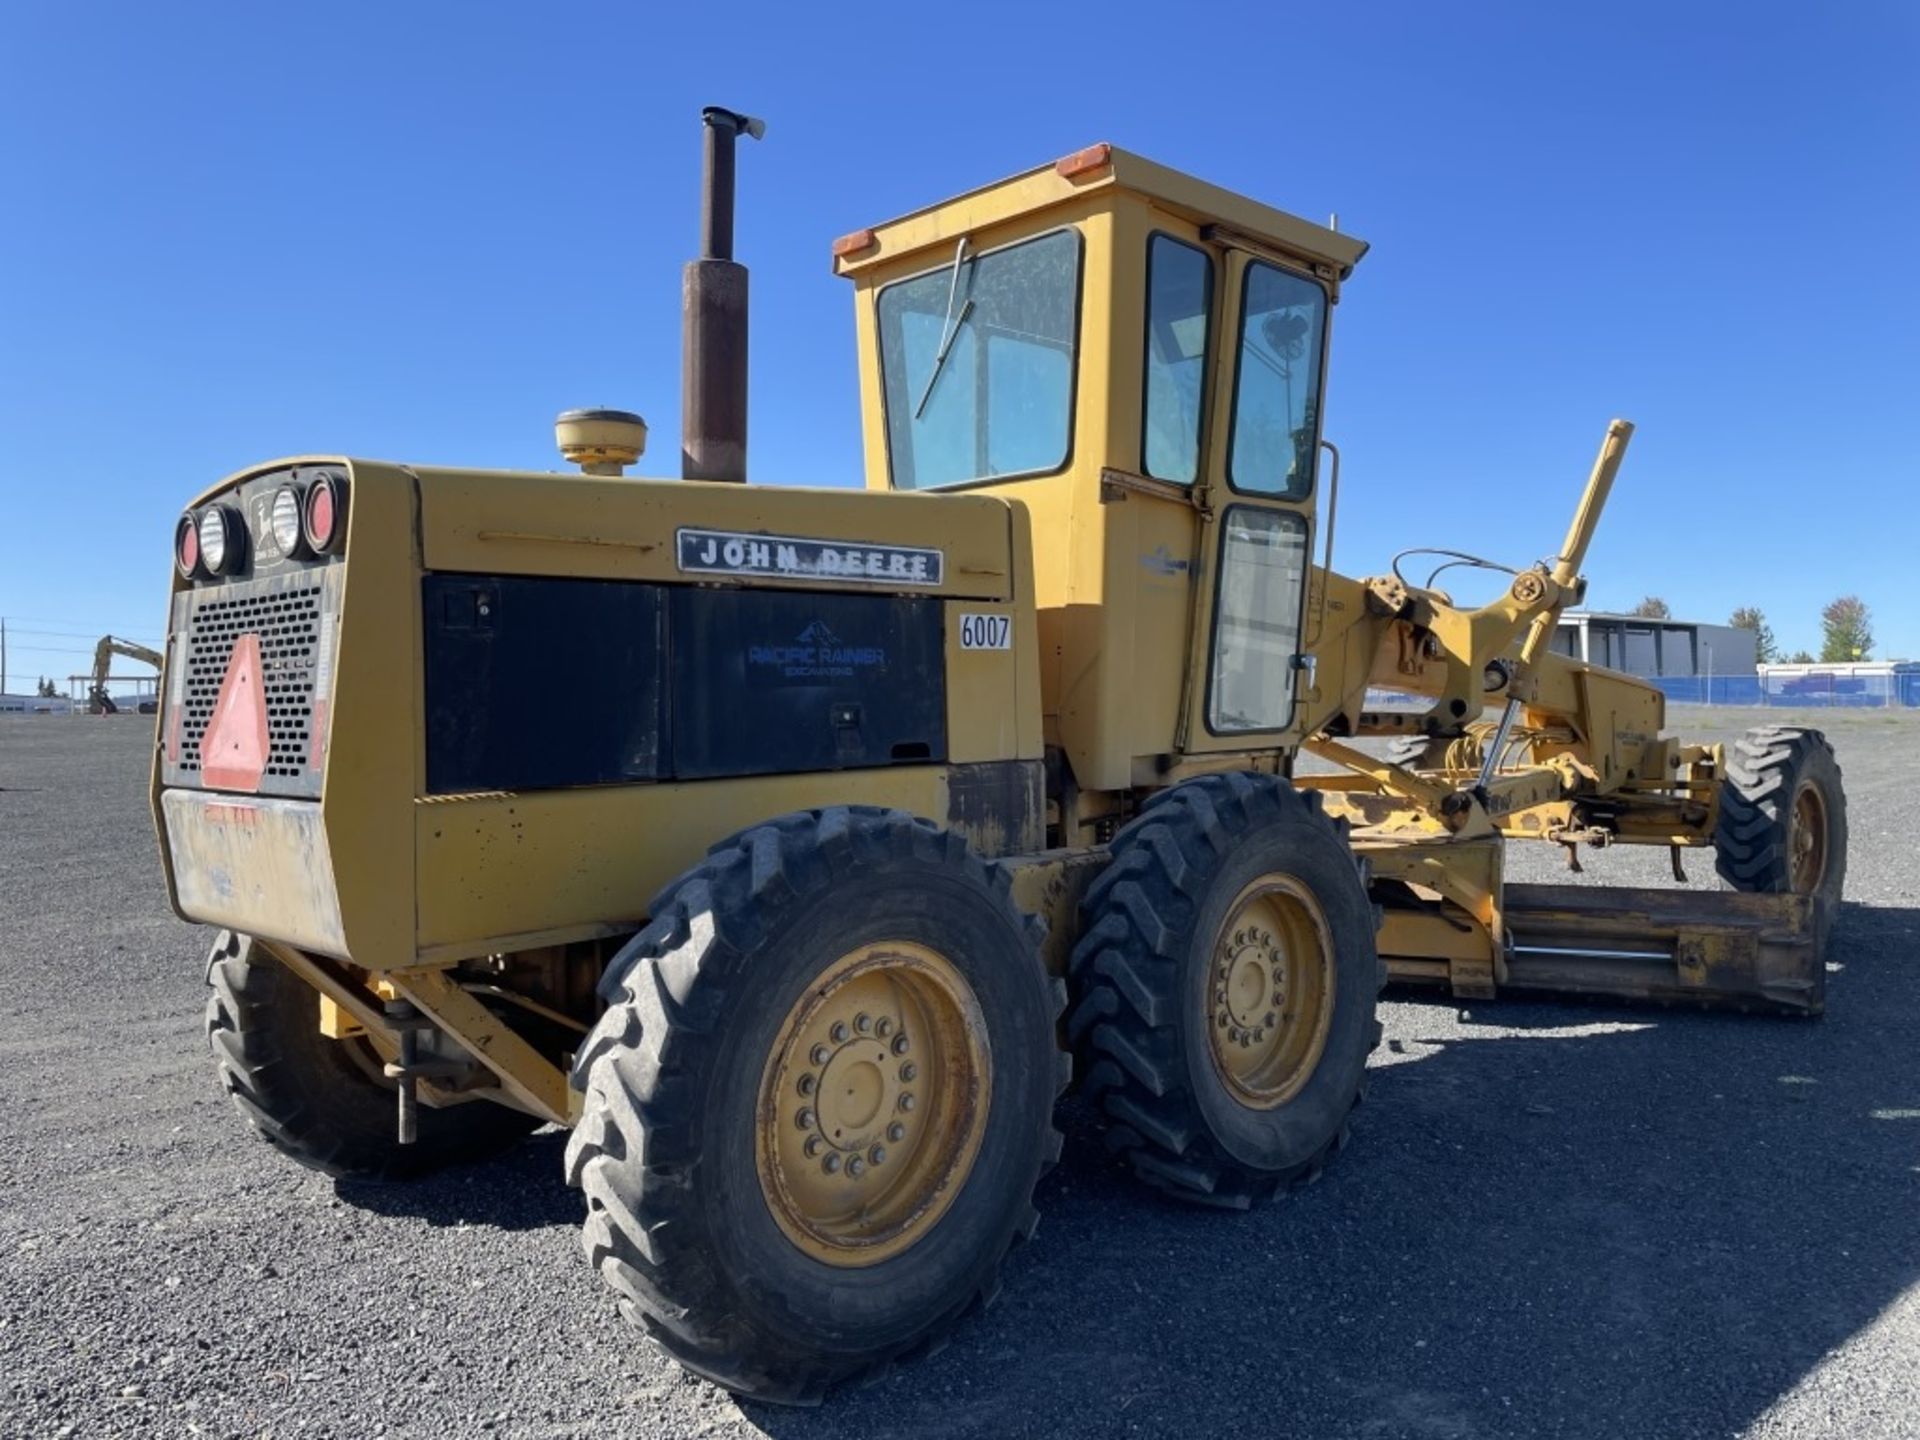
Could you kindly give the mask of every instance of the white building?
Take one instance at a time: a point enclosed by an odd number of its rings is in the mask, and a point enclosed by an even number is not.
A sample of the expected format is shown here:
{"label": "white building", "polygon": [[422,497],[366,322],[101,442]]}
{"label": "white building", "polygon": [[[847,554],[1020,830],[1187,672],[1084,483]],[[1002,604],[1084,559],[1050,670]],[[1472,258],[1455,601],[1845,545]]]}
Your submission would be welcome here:
{"label": "white building", "polygon": [[70,705],[68,699],[63,696],[49,698],[35,695],[0,694],[0,714],[52,714],[63,715],[69,713]]}
{"label": "white building", "polygon": [[1821,662],[1806,664],[1771,664],[1759,666],[1760,684],[1769,700],[1805,701],[1811,703],[1871,704],[1876,702],[1920,706],[1920,662],[1904,660]]}

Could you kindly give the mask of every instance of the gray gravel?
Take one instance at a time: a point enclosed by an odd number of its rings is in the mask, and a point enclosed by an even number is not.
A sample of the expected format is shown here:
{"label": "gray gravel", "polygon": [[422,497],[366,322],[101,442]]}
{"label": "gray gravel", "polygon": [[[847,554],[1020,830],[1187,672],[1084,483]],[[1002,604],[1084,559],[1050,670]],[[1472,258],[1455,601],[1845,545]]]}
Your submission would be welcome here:
{"label": "gray gravel", "polygon": [[[1920,1073],[1913,1034],[1920,997],[1920,826],[1911,810],[1920,716],[1823,715],[1846,770],[1853,828],[1848,904],[1833,936],[1829,1016],[1818,1023],[1582,1005],[1388,1003],[1387,1043],[1352,1145],[1320,1186],[1245,1218],[1175,1208],[1111,1170],[1082,1112],[1069,1105],[1065,1162],[1043,1188],[1038,1239],[1014,1259],[1000,1303],[931,1361],[808,1413],[744,1406],[670,1368],[621,1322],[576,1248],[577,1198],[560,1181],[561,1136],[542,1133],[504,1163],[393,1191],[337,1184],[294,1167],[251,1138],[216,1090],[200,1037],[204,935],[167,914],[143,800],[150,721],[0,717],[0,1435],[320,1436],[867,1435],[1920,1436]],[[1589,864],[1594,881],[1664,884],[1665,854],[1614,852]],[[1759,717],[1714,710],[1674,717],[1693,732],[1725,738]],[[1555,878],[1556,851],[1517,854],[1517,878]]]}

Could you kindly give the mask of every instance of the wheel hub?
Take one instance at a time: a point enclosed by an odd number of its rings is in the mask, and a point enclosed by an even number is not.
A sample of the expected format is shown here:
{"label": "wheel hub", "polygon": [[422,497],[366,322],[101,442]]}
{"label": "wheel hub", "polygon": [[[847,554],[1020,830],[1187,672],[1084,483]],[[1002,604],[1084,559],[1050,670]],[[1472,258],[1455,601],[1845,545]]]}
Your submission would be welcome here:
{"label": "wheel hub", "polygon": [[1294,1097],[1310,1078],[1324,1049],[1333,1010],[1333,952],[1330,931],[1318,901],[1300,880],[1276,873],[1251,883],[1234,901],[1214,947],[1208,975],[1208,1047],[1214,1066],[1236,1099],[1252,1108],[1271,1109]]}
{"label": "wheel hub", "polygon": [[1817,891],[1825,874],[1827,821],[1824,799],[1817,787],[1809,783],[1801,786],[1796,792],[1792,808],[1789,841],[1790,863],[1789,883],[1795,894],[1811,894]]}
{"label": "wheel hub", "polygon": [[893,941],[854,952],[829,967],[794,1005],[775,1040],[762,1077],[756,1157],[762,1188],[776,1222],[801,1249],[827,1263],[858,1266],[875,1263],[911,1245],[942,1215],[957,1193],[984,1133],[991,1071],[983,1023],[970,987],[950,961],[927,947]]}
{"label": "wheel hub", "polygon": [[873,1038],[850,1041],[831,1055],[818,1072],[818,1079],[805,1089],[818,1095],[818,1110],[803,1105],[799,1116],[811,1119],[811,1127],[826,1146],[846,1151],[861,1151],[878,1137],[880,1119],[895,1109],[898,1095],[905,1092],[885,1044]]}
{"label": "wheel hub", "polygon": [[1225,1032],[1232,1043],[1243,1046],[1264,1042],[1267,1031],[1275,1027],[1285,1002],[1286,978],[1285,958],[1271,930],[1258,926],[1235,932],[1218,966],[1214,990],[1215,1028]]}

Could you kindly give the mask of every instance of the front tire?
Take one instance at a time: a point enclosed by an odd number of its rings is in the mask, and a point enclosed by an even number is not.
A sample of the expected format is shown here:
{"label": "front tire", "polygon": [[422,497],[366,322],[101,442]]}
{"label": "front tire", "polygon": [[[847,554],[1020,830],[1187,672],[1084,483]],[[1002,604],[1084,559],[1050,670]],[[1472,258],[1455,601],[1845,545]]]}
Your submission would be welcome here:
{"label": "front tire", "polygon": [[1085,1091],[1108,1121],[1107,1141],[1143,1182],[1183,1199],[1241,1209],[1316,1178],[1346,1137],[1349,1112],[1362,1096],[1367,1058],[1380,1035],[1375,1002],[1386,975],[1374,947],[1378,916],[1343,830],[1322,812],[1319,796],[1273,776],[1222,774],[1188,781],[1157,794],[1112,843],[1113,861],[1089,889],[1083,908],[1083,932],[1070,962],[1076,1002],[1069,1029],[1085,1076]]}
{"label": "front tire", "polygon": [[417,1142],[404,1146],[397,1141],[395,1089],[377,1078],[380,1062],[356,1039],[334,1040],[320,1033],[318,993],[244,935],[222,930],[209,956],[206,1037],[225,1091],[259,1136],[298,1162],[332,1176],[394,1181],[413,1179],[451,1165],[481,1161],[506,1150],[544,1122],[534,1116],[483,1100],[419,1111]]}
{"label": "front tire", "polygon": [[683,1366],[736,1392],[780,1403],[813,1403],[834,1383],[875,1374],[938,1343],[965,1314],[994,1297],[1003,1256],[1035,1228],[1034,1187],[1061,1147],[1051,1114],[1069,1069],[1054,1040],[1065,991],[1039,964],[1040,924],[1013,906],[1005,875],[984,865],[957,835],[900,813],[855,806],[786,816],[722,843],[654,902],[652,923],[617,957],[602,987],[610,1006],[577,1058],[573,1081],[586,1098],[567,1151],[567,1177],[588,1199],[582,1245],[628,1316]]}
{"label": "front tire", "polygon": [[1841,772],[1831,746],[1820,730],[1768,725],[1750,730],[1727,752],[1727,772],[1721,781],[1719,813],[1714,837],[1717,873],[1735,889],[1753,892],[1809,894],[1820,898],[1830,915],[1842,899],[1847,856],[1847,818]]}

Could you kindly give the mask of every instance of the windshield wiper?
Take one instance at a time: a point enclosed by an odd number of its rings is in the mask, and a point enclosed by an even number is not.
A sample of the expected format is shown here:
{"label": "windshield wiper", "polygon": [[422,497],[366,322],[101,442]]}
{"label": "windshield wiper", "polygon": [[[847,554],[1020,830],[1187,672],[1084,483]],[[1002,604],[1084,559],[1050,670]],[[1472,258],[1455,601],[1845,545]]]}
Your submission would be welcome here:
{"label": "windshield wiper", "polygon": [[956,316],[953,305],[957,295],[962,265],[970,259],[967,254],[968,242],[964,235],[958,243],[953,261],[949,295],[940,344],[937,349],[932,368],[915,409],[914,419],[921,418],[952,347],[974,306],[973,298],[967,298]]}

